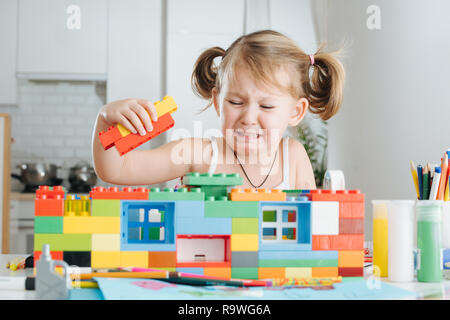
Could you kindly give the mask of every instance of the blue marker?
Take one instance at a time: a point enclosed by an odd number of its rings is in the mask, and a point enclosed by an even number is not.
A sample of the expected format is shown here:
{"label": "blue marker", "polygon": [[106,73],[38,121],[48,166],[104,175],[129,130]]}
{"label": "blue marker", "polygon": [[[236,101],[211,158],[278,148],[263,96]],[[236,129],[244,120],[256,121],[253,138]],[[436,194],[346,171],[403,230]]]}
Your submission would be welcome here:
{"label": "blue marker", "polygon": [[418,165],[417,170],[418,175],[419,193],[420,195],[419,200],[423,200],[423,174],[422,176],[423,169],[422,165]]}

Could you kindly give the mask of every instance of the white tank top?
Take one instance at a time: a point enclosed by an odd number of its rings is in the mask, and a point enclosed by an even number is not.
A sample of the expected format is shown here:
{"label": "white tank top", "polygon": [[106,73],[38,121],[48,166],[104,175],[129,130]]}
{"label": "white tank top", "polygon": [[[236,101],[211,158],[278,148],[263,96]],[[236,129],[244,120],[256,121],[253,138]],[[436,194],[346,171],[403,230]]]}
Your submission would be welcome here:
{"label": "white tank top", "polygon": [[[272,189],[281,189],[286,190],[290,189],[289,178],[289,162],[288,145],[289,137],[285,137],[283,140],[283,181],[277,186]],[[214,174],[217,166],[218,160],[218,151],[217,142],[214,136],[210,137],[212,148],[212,154],[211,163],[209,169],[207,173]]]}

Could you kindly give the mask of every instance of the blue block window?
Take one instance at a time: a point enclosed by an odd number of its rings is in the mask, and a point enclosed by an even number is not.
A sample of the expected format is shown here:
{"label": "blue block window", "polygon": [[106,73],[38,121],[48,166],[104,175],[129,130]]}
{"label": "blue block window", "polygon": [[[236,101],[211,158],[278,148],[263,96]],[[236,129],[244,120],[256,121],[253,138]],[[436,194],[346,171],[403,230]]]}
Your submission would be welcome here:
{"label": "blue block window", "polygon": [[125,219],[122,224],[122,228],[127,231],[122,230],[122,238],[125,238],[123,242],[127,244],[175,244],[174,215],[174,202],[146,201],[122,201],[122,219]]}

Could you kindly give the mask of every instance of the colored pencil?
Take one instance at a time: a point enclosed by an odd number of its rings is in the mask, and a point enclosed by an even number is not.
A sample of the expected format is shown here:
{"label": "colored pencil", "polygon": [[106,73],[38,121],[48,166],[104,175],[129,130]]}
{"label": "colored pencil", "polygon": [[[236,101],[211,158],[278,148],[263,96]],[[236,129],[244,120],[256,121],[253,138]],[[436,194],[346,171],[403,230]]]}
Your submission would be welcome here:
{"label": "colored pencil", "polygon": [[438,166],[436,166],[434,172],[433,182],[430,193],[429,199],[432,200],[436,200],[438,191],[438,187],[440,180],[441,172],[441,168]]}
{"label": "colored pencil", "polygon": [[159,272],[99,272],[87,274],[83,274],[77,275],[78,279],[83,280],[89,280],[95,277],[110,278],[134,278],[157,279],[166,279],[172,277],[172,272],[166,271]]}
{"label": "colored pencil", "polygon": [[442,200],[444,199],[444,195],[446,184],[447,177],[448,161],[448,156],[446,152],[443,158],[442,157],[441,166],[441,174],[439,186],[438,191],[437,200]]}
{"label": "colored pencil", "polygon": [[417,196],[417,199],[420,199],[419,187],[418,182],[418,177],[417,173],[416,168],[412,160],[410,160],[410,168],[413,179],[414,184]]}
{"label": "colored pencil", "polygon": [[419,189],[419,200],[423,200],[423,169],[422,165],[418,165],[417,168],[418,181]]}
{"label": "colored pencil", "polygon": [[425,166],[423,174],[423,185],[422,200],[428,200],[429,192],[429,177],[428,166]]}

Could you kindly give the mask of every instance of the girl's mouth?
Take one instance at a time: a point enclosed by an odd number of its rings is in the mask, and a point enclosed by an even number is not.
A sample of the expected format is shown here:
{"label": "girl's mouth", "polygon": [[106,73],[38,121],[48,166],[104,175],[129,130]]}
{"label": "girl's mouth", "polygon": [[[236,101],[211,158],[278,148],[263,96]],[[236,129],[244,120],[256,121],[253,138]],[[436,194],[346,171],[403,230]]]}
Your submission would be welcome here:
{"label": "girl's mouth", "polygon": [[257,140],[263,136],[263,134],[262,133],[258,131],[252,130],[247,131],[242,129],[238,129],[234,130],[234,135],[237,137],[246,141],[250,141]]}

